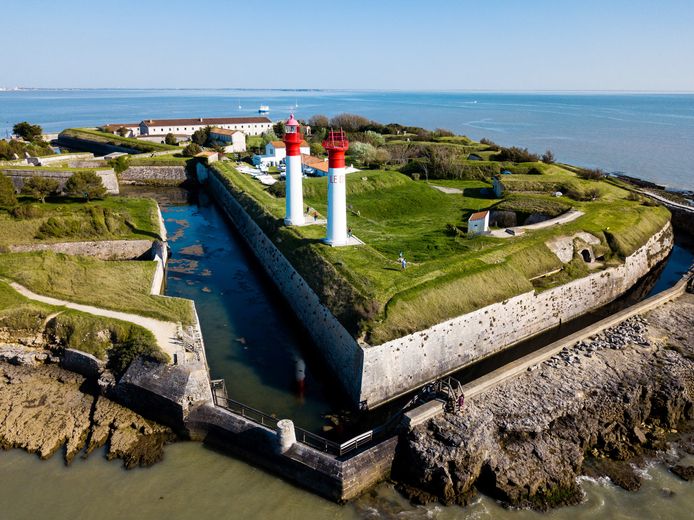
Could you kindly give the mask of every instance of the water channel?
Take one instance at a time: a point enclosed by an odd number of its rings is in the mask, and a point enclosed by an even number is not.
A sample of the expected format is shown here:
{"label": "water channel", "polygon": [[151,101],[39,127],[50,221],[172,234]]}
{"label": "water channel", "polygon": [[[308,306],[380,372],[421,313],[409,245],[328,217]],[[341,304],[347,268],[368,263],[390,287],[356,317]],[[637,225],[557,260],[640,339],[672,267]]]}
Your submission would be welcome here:
{"label": "water channel", "polygon": [[[405,403],[411,396],[405,396],[373,413],[348,416],[349,405],[326,367],[312,352],[310,339],[288,306],[236,231],[204,190],[189,192],[173,190],[159,190],[151,194],[159,198],[168,232],[171,251],[166,294],[194,299],[201,322],[212,378],[224,378],[231,398],[278,417],[292,418],[298,425],[341,441],[376,425]],[[514,347],[453,375],[464,383],[584,327],[620,309],[674,284],[694,261],[694,252],[678,243],[666,261],[619,300]],[[334,416],[349,417],[350,424],[344,425],[339,438],[330,429]],[[143,194],[143,188],[129,188],[137,194]]]}

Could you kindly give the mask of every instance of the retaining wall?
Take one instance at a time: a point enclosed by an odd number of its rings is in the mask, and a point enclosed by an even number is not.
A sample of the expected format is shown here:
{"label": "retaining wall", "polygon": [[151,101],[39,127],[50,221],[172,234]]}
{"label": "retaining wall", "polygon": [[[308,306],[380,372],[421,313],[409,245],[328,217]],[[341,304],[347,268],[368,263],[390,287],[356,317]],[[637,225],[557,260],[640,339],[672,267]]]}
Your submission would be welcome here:
{"label": "retaining wall", "polygon": [[185,166],[131,166],[118,175],[121,182],[134,184],[141,183],[163,185],[180,185],[187,181],[188,177]]}
{"label": "retaining wall", "polygon": [[[2,168],[3,173],[9,177],[18,192],[22,190],[25,180],[31,177],[37,177],[50,178],[59,182],[59,190],[63,190],[68,179],[72,176],[74,172],[67,170],[55,169],[57,170],[31,169],[22,169]],[[101,179],[107,193],[117,195],[119,191],[118,181],[115,172],[111,169],[103,169],[95,172]]]}
{"label": "retaining wall", "polygon": [[446,374],[456,371],[521,341],[612,301],[631,287],[670,252],[673,241],[672,229],[669,223],[620,266],[603,270],[561,286],[538,293],[532,291],[441,323],[426,329],[377,346],[359,345],[323,304],[304,280],[227,190],[215,171],[207,169],[210,191],[225,211],[310,334],[316,346],[354,402],[365,408],[372,408]]}
{"label": "retaining wall", "polygon": [[10,252],[23,252],[44,251],[48,250],[64,254],[90,256],[103,260],[127,260],[143,258],[150,258],[149,254],[152,248],[153,242],[150,240],[107,240],[105,241],[87,241],[71,242],[16,245],[10,246]]}
{"label": "retaining wall", "polygon": [[669,223],[651,238],[648,242],[627,258],[622,265],[600,271],[558,287],[540,292],[531,291],[444,322],[429,328],[380,345],[364,348],[363,398],[373,402],[379,402],[406,392],[415,386],[460,369],[532,336],[599,307],[619,297],[667,256],[673,245],[673,232]]}

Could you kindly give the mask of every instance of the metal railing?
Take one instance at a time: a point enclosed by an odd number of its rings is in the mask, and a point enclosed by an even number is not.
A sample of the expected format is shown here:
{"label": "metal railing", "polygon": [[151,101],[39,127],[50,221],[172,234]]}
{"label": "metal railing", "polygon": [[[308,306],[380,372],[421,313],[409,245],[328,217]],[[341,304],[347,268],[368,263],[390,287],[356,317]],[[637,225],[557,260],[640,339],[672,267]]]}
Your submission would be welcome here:
{"label": "metal railing", "polygon": [[[384,433],[386,424],[384,426],[361,434],[345,442],[340,444],[303,429],[295,426],[295,431],[297,442],[326,453],[341,456],[356,450],[374,440],[380,433]],[[224,379],[211,380],[212,395],[214,404],[264,427],[276,429],[279,418],[229,398]]]}

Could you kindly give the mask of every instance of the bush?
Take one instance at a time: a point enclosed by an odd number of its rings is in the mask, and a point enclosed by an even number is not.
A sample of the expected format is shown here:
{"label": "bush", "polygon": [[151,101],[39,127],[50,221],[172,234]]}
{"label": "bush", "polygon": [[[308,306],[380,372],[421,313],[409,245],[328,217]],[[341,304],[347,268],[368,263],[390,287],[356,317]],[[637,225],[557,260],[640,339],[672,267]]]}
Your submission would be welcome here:
{"label": "bush", "polygon": [[211,128],[210,126],[206,126],[206,127],[198,130],[193,133],[191,137],[191,141],[196,144],[200,146],[204,146],[208,141]]}
{"label": "bush", "polygon": [[43,131],[41,125],[33,125],[25,121],[24,122],[18,123],[13,126],[13,133],[19,137],[27,141],[31,142],[41,140],[42,135]]}
{"label": "bush", "polygon": [[542,156],[541,159],[543,163],[548,164],[552,164],[555,162],[555,158],[553,153],[551,150],[547,150]]}
{"label": "bush", "polygon": [[482,138],[480,141],[480,144],[486,145],[488,150],[497,151],[498,151],[502,148],[490,139],[486,138]]}
{"label": "bush", "polygon": [[108,161],[108,165],[112,167],[115,173],[118,174],[128,169],[129,165],[129,157],[126,155],[124,155]]}
{"label": "bush", "polygon": [[17,199],[14,186],[11,180],[0,171],[0,208],[8,209],[13,207],[18,203]]}
{"label": "bush", "polygon": [[22,194],[30,196],[41,201],[41,203],[45,203],[45,198],[56,193],[59,187],[59,182],[54,179],[37,176],[33,176],[26,180],[22,188]]}
{"label": "bush", "polygon": [[493,159],[497,161],[505,161],[517,163],[530,162],[535,162],[539,161],[539,157],[535,154],[529,152],[527,148],[514,147],[506,148],[502,147],[497,154],[493,155]]}
{"label": "bush", "polygon": [[278,182],[268,187],[267,191],[274,196],[278,198],[286,198],[286,182]]}
{"label": "bush", "polygon": [[35,204],[22,204],[15,207],[11,210],[11,215],[18,220],[33,219],[42,217],[44,213],[41,207]]}
{"label": "bush", "polygon": [[578,169],[577,174],[580,178],[588,180],[599,180],[604,178],[605,174],[603,170],[599,169]]}
{"label": "bush", "polygon": [[177,145],[178,143],[177,139],[173,133],[170,132],[165,135],[164,143],[168,145]]}
{"label": "bush", "polygon": [[192,157],[196,155],[201,152],[202,152],[202,150],[201,146],[194,142],[188,145],[183,149],[182,154],[183,156],[188,157]]}
{"label": "bush", "polygon": [[79,171],[74,173],[68,180],[65,186],[65,193],[70,196],[78,198],[84,198],[88,201],[94,199],[100,199],[106,197],[106,189],[103,184],[102,179],[93,171]]}

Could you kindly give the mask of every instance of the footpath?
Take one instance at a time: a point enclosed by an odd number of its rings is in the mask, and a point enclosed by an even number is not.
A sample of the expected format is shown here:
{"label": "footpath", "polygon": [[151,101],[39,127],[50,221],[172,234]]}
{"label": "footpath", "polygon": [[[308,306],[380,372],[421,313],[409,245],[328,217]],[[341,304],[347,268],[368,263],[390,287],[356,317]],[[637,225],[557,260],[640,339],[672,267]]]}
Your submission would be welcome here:
{"label": "footpath", "polygon": [[36,294],[25,287],[15,282],[10,282],[9,285],[18,292],[29,299],[56,306],[61,306],[91,314],[120,320],[130,322],[143,327],[149,330],[153,333],[160,348],[169,355],[173,360],[175,352],[180,352],[181,348],[178,331],[179,327],[177,323],[163,321],[155,319],[127,313],[105,309],[88,305],[80,304],[42,295]]}

